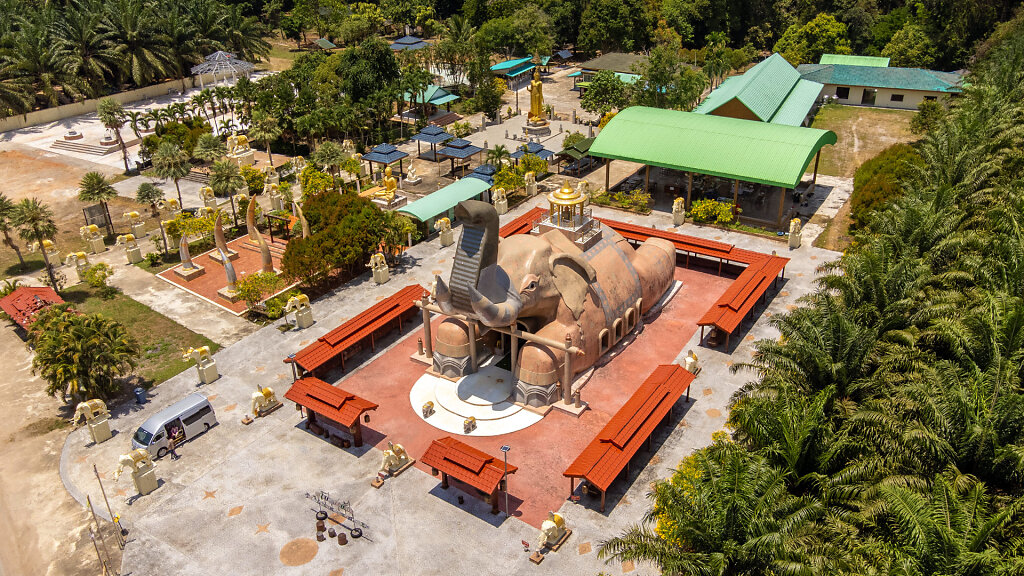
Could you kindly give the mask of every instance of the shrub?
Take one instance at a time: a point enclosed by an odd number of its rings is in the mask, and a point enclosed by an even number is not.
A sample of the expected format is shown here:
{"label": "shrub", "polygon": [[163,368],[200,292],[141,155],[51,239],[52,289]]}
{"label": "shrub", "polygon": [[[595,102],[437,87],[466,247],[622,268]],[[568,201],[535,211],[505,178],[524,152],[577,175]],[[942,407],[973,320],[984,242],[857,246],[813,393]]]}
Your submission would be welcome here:
{"label": "shrub", "polygon": [[465,122],[455,122],[449,127],[449,131],[455,138],[462,138],[471,134],[473,130],[472,125],[467,121]]}
{"label": "shrub", "polygon": [[599,129],[603,129],[615,116],[617,112],[609,112],[603,116],[598,126]]}
{"label": "shrub", "polygon": [[242,175],[246,182],[250,196],[262,193],[266,179],[266,175],[261,171],[251,166],[242,166],[241,171]]}
{"label": "shrub", "polygon": [[918,111],[912,118],[910,122],[910,128],[913,133],[918,134],[924,134],[933,130],[938,123],[943,119],[947,112],[944,106],[935,100],[923,100],[918,107]]}
{"label": "shrub", "polygon": [[866,225],[872,212],[884,206],[902,194],[899,182],[910,174],[914,167],[924,164],[919,154],[912,146],[905,144],[896,144],[885,149],[859,167],[854,176],[854,188],[851,198],[851,219],[854,228]]}
{"label": "shrub", "polygon": [[162,260],[162,254],[153,252],[145,254],[145,259],[150,267],[154,267],[160,264]]}
{"label": "shrub", "polygon": [[256,273],[245,276],[238,280],[236,284],[236,290],[240,298],[246,302],[247,306],[251,309],[255,308],[266,296],[274,292],[281,285],[282,281],[275,273],[261,272]]}
{"label": "shrub", "polygon": [[722,202],[715,200],[707,199],[703,199],[692,202],[690,215],[695,222],[707,222],[721,224],[728,224],[733,221],[735,214],[734,205],[730,202]]}
{"label": "shrub", "polygon": [[547,161],[542,159],[536,155],[532,154],[526,154],[520,159],[517,172],[524,177],[527,172],[534,172],[538,178],[548,171],[548,165]]}

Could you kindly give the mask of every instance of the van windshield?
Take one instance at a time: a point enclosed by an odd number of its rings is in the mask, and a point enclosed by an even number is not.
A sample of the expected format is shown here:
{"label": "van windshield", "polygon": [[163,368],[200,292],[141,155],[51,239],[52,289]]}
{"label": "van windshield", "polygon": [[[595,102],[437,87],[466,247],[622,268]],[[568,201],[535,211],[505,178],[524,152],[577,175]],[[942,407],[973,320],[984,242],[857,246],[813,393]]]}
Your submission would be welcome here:
{"label": "van windshield", "polygon": [[143,446],[148,446],[151,440],[153,435],[148,431],[140,427],[135,434],[134,437],[135,442]]}

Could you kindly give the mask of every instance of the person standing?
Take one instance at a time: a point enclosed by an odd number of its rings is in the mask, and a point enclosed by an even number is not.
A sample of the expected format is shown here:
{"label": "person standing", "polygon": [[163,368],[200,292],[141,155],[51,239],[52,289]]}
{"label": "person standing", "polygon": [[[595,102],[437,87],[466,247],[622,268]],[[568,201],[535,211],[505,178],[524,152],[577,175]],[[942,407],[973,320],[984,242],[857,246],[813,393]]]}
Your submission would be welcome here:
{"label": "person standing", "polygon": [[176,446],[178,443],[179,428],[175,427],[170,432],[168,440],[169,451],[173,460],[177,460],[179,456],[176,452]]}

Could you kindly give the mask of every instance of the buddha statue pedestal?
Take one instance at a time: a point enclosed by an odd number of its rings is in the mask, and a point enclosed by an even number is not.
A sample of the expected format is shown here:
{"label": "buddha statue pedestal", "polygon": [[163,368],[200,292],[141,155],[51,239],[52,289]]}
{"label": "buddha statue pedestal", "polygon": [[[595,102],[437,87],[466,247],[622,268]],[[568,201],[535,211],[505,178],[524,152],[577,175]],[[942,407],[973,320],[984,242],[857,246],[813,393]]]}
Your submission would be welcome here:
{"label": "buddha statue pedestal", "polygon": [[296,325],[298,329],[304,329],[313,325],[314,321],[312,311],[310,307],[306,307],[297,310],[295,314],[296,318]]}
{"label": "buddha statue pedestal", "polygon": [[142,261],[143,257],[141,254],[141,249],[138,247],[126,249],[126,254],[127,260],[129,264],[135,264]]}
{"label": "buddha statue pedestal", "polygon": [[[102,237],[97,237],[89,239],[88,243],[93,254],[98,254],[107,250]],[[136,235],[137,239],[139,237],[137,233]]]}
{"label": "buddha statue pedestal", "polygon": [[88,427],[93,441],[97,444],[101,443],[111,438],[112,436],[109,423],[109,415],[105,414],[96,417],[88,421]]}
{"label": "buddha statue pedestal", "polygon": [[408,201],[406,197],[397,195],[395,195],[390,201],[384,197],[375,197],[370,200],[382,210],[394,210],[406,205]]}
{"label": "buddha statue pedestal", "polygon": [[184,268],[184,266],[179,266],[174,269],[175,274],[187,281],[189,281],[203,275],[205,271],[204,267],[197,265],[193,265],[193,268]]}
{"label": "buddha statue pedestal", "polygon": [[150,465],[131,473],[135,487],[139,495],[147,495],[156,490],[159,484],[155,474],[155,465]]}
{"label": "buddha statue pedestal", "polygon": [[529,120],[523,128],[523,132],[526,137],[535,136],[546,136],[551,134],[551,128],[550,124],[546,119],[540,118],[533,119]]}

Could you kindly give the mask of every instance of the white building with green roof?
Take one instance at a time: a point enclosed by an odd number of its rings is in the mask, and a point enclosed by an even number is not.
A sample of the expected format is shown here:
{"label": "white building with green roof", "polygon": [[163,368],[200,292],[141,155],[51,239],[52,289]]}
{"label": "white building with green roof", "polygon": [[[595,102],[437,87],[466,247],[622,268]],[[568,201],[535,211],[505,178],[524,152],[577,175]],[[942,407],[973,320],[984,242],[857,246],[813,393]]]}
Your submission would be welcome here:
{"label": "white building with green roof", "polygon": [[820,83],[824,86],[820,96],[831,98],[842,104],[916,110],[922,101],[937,100],[944,96],[954,96],[961,93],[963,78],[961,74],[913,68],[903,68],[873,65],[856,65],[840,63],[824,63],[824,56],[821,64],[802,64],[797,68],[803,79]]}

